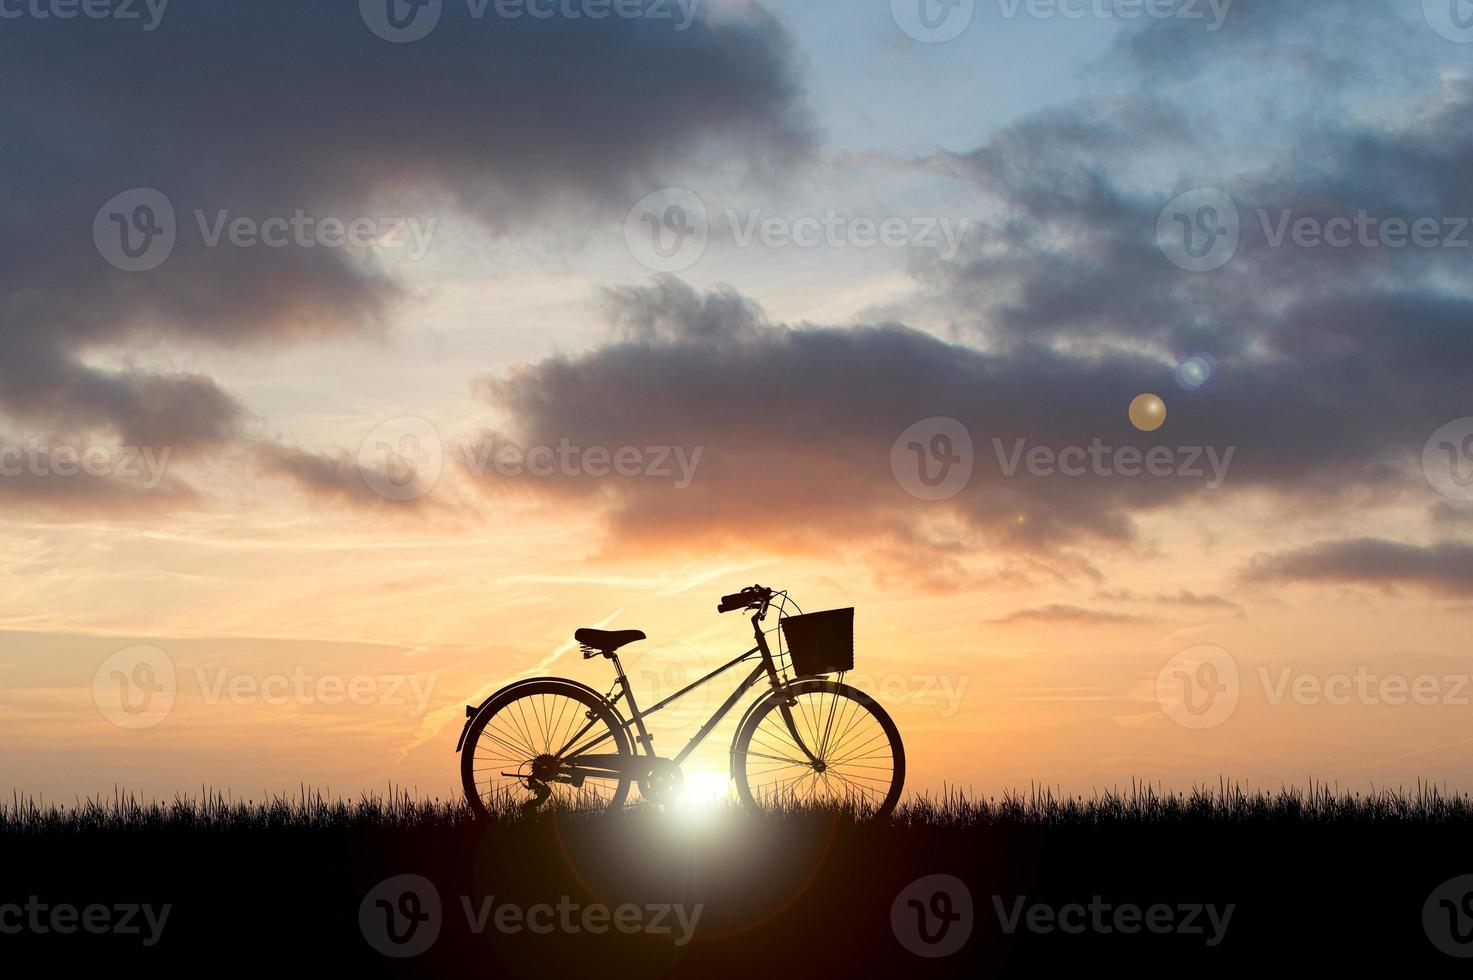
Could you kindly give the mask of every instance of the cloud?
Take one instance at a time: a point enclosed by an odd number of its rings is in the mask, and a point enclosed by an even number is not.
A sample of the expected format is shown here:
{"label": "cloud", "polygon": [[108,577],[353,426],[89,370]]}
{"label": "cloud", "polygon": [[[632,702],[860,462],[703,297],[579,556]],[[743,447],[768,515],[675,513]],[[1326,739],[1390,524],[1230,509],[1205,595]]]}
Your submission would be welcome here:
{"label": "cloud", "polygon": [[1143,595],[1126,590],[1108,590],[1100,593],[1098,598],[1110,601],[1128,603],[1152,604],[1169,608],[1173,607],[1197,610],[1219,610],[1244,615],[1245,611],[1242,606],[1228,598],[1215,593],[1203,594],[1184,589],[1174,593],[1159,593],[1151,596]]}
{"label": "cloud", "polygon": [[1434,526],[1443,529],[1461,526],[1473,526],[1473,508],[1448,501],[1440,501],[1430,507],[1428,516]]}
{"label": "cloud", "polygon": [[[1473,290],[1465,285],[1466,248],[1304,248],[1275,238],[1278,222],[1378,216],[1473,216],[1473,192],[1459,176],[1473,169],[1473,100],[1465,86],[1388,90],[1397,111],[1358,115],[1319,94],[1353,85],[1327,63],[1287,86],[1304,68],[1291,57],[1265,60],[1252,147],[1230,126],[1216,73],[1234,67],[1218,47],[1291,53],[1296,44],[1336,31],[1373,53],[1376,72],[1400,72],[1399,51],[1447,49],[1439,37],[1399,25],[1392,45],[1376,50],[1377,29],[1389,23],[1369,5],[1279,5],[1245,2],[1233,23],[1192,48],[1193,68],[1169,86],[1140,73],[1150,47],[1168,44],[1180,25],[1152,26],[1115,50],[1106,64],[1124,68],[1112,92],[1026,116],[971,152],[932,159],[932,170],[968,183],[989,199],[960,258],[917,263],[921,294],[947,317],[948,340],[897,322],[853,326],[771,323],[753,299],[727,287],[701,293],[672,278],[607,293],[613,338],[589,352],[547,359],[478,383],[478,391],[508,418],[497,438],[525,445],[675,445],[705,452],[695,482],[680,492],[658,481],[565,478],[487,480],[488,491],[531,493],[555,506],[599,509],[617,546],[693,550],[750,540],[750,527],[779,525],[786,550],[909,554],[957,582],[972,556],[1079,559],[1080,549],[1136,547],[1142,515],[1215,500],[1206,479],[1086,473],[1075,479],[1007,468],[1015,447],[1052,455],[1102,443],[1107,449],[1196,451],[1200,470],[1217,454],[1223,495],[1259,494],[1284,507],[1364,507],[1426,497],[1416,459],[1429,433],[1466,412],[1464,379],[1473,360]],[[917,501],[890,472],[893,442],[909,425],[934,416],[958,419],[973,437],[976,473],[968,489],[943,502]],[[1235,255],[1216,273],[1189,273],[1168,259],[1156,232],[1169,200],[1203,184],[1222,187],[1235,198],[1242,234]],[[1124,406],[1143,391],[1166,396],[1169,425],[1149,437],[1129,427]],[[1198,390],[1177,387],[1176,365],[1201,351],[1213,355],[1218,374]],[[1184,593],[1159,602],[1208,609],[1212,600]]]}
{"label": "cloud", "polygon": [[1115,45],[1110,65],[1130,68],[1150,85],[1175,84],[1234,65],[1241,77],[1247,64],[1261,74],[1276,64],[1292,68],[1309,88],[1330,88],[1364,80],[1367,64],[1386,67],[1419,42],[1431,40],[1417,10],[1415,22],[1398,16],[1385,0],[1305,0],[1287,4],[1274,0],[1230,0],[1220,30],[1205,30],[1203,20],[1181,17],[1145,20],[1136,29],[1122,33]]}
{"label": "cloud", "polygon": [[1130,443],[1123,410],[1112,420],[1104,407],[1152,365],[1135,358],[1083,363],[1039,349],[999,358],[898,325],[848,328],[772,324],[756,304],[727,288],[704,294],[668,276],[647,287],[615,289],[606,297],[619,337],[583,355],[555,357],[477,383],[479,393],[509,418],[510,430],[487,438],[519,447],[598,447],[605,452],[670,448],[700,462],[687,487],[672,475],[592,478],[585,473],[507,476],[488,471],[482,484],[487,491],[531,493],[559,506],[588,506],[606,510],[615,541],[695,550],[750,539],[751,527],[782,528],[772,541],[796,549],[856,542],[870,546],[919,548],[930,562],[960,545],[951,532],[937,534],[928,522],[948,519],[1006,542],[1064,541],[1080,535],[1122,541],[1133,535],[1125,503],[1146,506],[1203,488],[1165,482],[1001,478],[991,445],[979,445],[977,485],[952,503],[929,505],[908,494],[890,470],[895,439],[916,421],[942,415],[960,419],[979,437],[1002,432],[1047,441],[1087,441],[1095,434]]}
{"label": "cloud", "polygon": [[[1430,370],[1436,366],[1435,340],[1465,357],[1471,352],[1466,332],[1448,328],[1468,318],[1470,295],[1453,284],[1466,256],[1464,248],[1300,247],[1279,231],[1308,218],[1322,228],[1334,219],[1356,219],[1363,209],[1379,219],[1451,218],[1473,215],[1473,195],[1457,176],[1473,163],[1473,98],[1460,91],[1401,108],[1406,117],[1392,125],[1318,119],[1303,136],[1273,147],[1274,163],[1243,172],[1195,173],[1197,145],[1219,147],[1203,121],[1150,95],[1117,102],[1086,102],[1026,118],[974,152],[951,160],[947,169],[992,196],[1004,218],[977,221],[958,262],[933,262],[921,270],[927,284],[963,330],[990,343],[1149,347],[1180,356],[1210,350],[1226,368],[1276,360],[1346,369],[1375,349]],[[1221,188],[1233,196],[1242,239],[1225,267],[1210,274],[1185,272],[1165,257],[1156,233],[1163,208],[1179,193],[1206,185]],[[1142,182],[1139,173],[1141,153],[1160,159],[1164,179]],[[1220,147],[1222,159],[1235,158],[1229,146]]]}
{"label": "cloud", "polygon": [[[0,110],[8,150],[0,166],[0,410],[35,431],[62,428],[109,432],[122,440],[189,449],[238,438],[246,411],[210,379],[91,367],[93,352],[122,352],[135,342],[195,345],[279,344],[342,333],[381,334],[409,292],[382,251],[338,247],[209,247],[210,230],[224,220],[387,218],[467,213],[500,233],[621,216],[635,199],[699,161],[720,160],[731,168],[764,178],[805,154],[812,140],[796,59],[783,29],[759,8],[722,19],[698,18],[687,27],[650,18],[474,20],[465,4],[446,4],[439,28],[415,44],[389,44],[369,31],[355,3],[199,0],[171,5],[152,31],[114,20],[7,20],[0,49],[13,96]],[[112,267],[93,242],[94,220],[106,201],[133,188],[157,189],[174,211],[175,246],[158,268],[133,273]],[[118,211],[125,225],[137,215],[130,204]]]}
{"label": "cloud", "polygon": [[195,489],[169,471],[170,452],[155,453],[150,447],[113,448],[97,445],[41,445],[0,437],[0,504],[7,514],[37,517],[41,519],[107,517],[113,519],[141,518],[198,506],[200,502]]}
{"label": "cloud", "polygon": [[1047,606],[1020,610],[1002,617],[985,621],[995,625],[1014,625],[1039,623],[1048,624],[1121,624],[1150,622],[1145,617],[1094,610],[1070,605],[1053,604]]}
{"label": "cloud", "polygon": [[[753,302],[726,288],[702,294],[676,279],[664,278],[647,287],[617,289],[606,294],[617,336],[587,353],[550,358],[477,383],[479,393],[508,418],[508,431],[491,437],[516,446],[669,447],[701,459],[690,485],[647,477],[601,479],[559,472],[540,477],[486,475],[487,491],[531,493],[557,505],[602,509],[617,542],[694,549],[747,538],[748,528],[774,522],[792,549],[857,542],[920,549],[932,559],[978,547],[1057,553],[1083,541],[1125,547],[1136,541],[1138,515],[1246,489],[1323,503],[1372,491],[1404,494],[1416,486],[1409,459],[1460,400],[1457,389],[1432,385],[1408,392],[1399,376],[1375,372],[1372,359],[1320,370],[1312,381],[1298,365],[1271,360],[1195,396],[1170,397],[1171,426],[1149,437],[1132,428],[1124,409],[1137,392],[1164,389],[1173,365],[1146,354],[1121,351],[1079,354],[1026,344],[986,352],[897,324],[854,327],[773,324]],[[949,501],[930,503],[908,493],[891,468],[894,443],[912,424],[935,416],[960,420],[973,439],[975,471],[970,486]],[[1106,451],[1103,470],[1088,466],[1074,478],[1027,462],[1036,449],[1049,460],[1098,445]],[[1170,462],[1156,478],[1117,463],[1162,446]]]}
{"label": "cloud", "polygon": [[[1174,18],[1129,31],[1098,70],[1112,82],[1102,94],[1024,116],[973,151],[931,160],[933,169],[976,186],[989,199],[958,261],[918,264],[929,295],[964,336],[992,346],[1039,344],[1079,351],[1125,348],[1180,360],[1204,350],[1216,357],[1224,376],[1292,365],[1316,394],[1372,384],[1368,405],[1389,408],[1390,417],[1361,411],[1361,424],[1426,423],[1433,392],[1444,406],[1456,374],[1473,361],[1473,291],[1465,287],[1467,247],[1300,247],[1281,233],[1307,218],[1320,227],[1366,214],[1380,222],[1432,218],[1446,235],[1473,214],[1473,193],[1461,176],[1473,165],[1473,96],[1468,85],[1435,74],[1437,62],[1454,63],[1453,49],[1418,17],[1402,18],[1378,0],[1293,4],[1240,0],[1223,30],[1209,33],[1195,20]],[[1242,238],[1225,266],[1211,273],[1186,272],[1166,259],[1156,232],[1164,209],[1178,194],[1207,186],[1231,195]],[[1304,50],[1348,59],[1356,74],[1289,56]],[[1252,95],[1224,101],[1225,75],[1250,87]],[[1420,382],[1390,386],[1391,368]],[[1245,79],[1244,57],[1263,54]]]}
{"label": "cloud", "polygon": [[1473,595],[1473,544],[1449,541],[1425,546],[1371,538],[1326,542],[1298,550],[1256,557],[1245,572],[1245,579],[1262,583],[1289,582],[1322,582],[1360,584],[1384,587],[1407,586],[1435,593],[1459,597]]}
{"label": "cloud", "polygon": [[[393,486],[389,475],[377,469],[366,474],[359,460],[349,453],[319,453],[268,442],[255,444],[254,458],[257,465],[266,474],[286,479],[303,492],[316,499],[367,507],[384,507],[391,503],[390,499],[374,490],[370,477],[383,486]],[[417,508],[429,502],[429,488],[423,488],[424,492],[413,495],[417,488],[407,485],[404,498],[392,500],[392,506]]]}
{"label": "cloud", "polygon": [[237,399],[217,386],[210,378],[196,374],[165,374],[97,369],[48,355],[43,368],[23,357],[0,366],[0,408],[48,433],[90,432],[102,419],[121,445],[159,447],[186,451],[221,447],[238,436],[244,411]]}

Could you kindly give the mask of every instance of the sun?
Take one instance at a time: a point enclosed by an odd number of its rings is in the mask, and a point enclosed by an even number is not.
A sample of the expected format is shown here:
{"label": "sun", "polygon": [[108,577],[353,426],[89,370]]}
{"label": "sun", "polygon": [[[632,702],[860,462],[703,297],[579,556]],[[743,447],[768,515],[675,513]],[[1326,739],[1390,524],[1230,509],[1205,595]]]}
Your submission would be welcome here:
{"label": "sun", "polygon": [[708,771],[696,771],[685,774],[682,791],[671,808],[674,812],[692,818],[710,817],[720,811],[730,794],[730,775],[724,772]]}
{"label": "sun", "polygon": [[728,797],[730,786],[730,775],[723,772],[700,771],[687,774],[682,795],[682,803],[686,806],[701,809],[713,809]]}

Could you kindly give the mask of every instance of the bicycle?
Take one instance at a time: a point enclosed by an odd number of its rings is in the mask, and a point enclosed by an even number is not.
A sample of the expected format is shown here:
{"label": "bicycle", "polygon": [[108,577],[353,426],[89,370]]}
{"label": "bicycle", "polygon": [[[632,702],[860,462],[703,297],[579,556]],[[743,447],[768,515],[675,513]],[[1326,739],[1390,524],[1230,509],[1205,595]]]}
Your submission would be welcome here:
{"label": "bicycle", "polygon": [[[574,679],[544,677],[515,682],[468,710],[458,744],[464,793],[473,812],[481,818],[512,804],[527,813],[545,807],[620,810],[634,784],[648,803],[667,804],[678,799],[683,782],[682,765],[755,684],[765,678],[770,690],[751,704],[738,724],[730,752],[730,775],[742,804],[749,808],[840,805],[872,817],[888,816],[899,800],[905,775],[905,753],[897,727],[883,708],[863,691],[842,683],[843,673],[853,668],[853,609],[787,616],[788,594],[757,585],[721,598],[717,612],[751,611],[756,646],[645,711],[640,709],[617,652],[647,636],[640,630],[577,629],[575,636],[585,660],[600,656],[611,661],[617,678],[606,695]],[[755,658],[754,669],[674,758],[657,757],[644,720],[729,670]],[[781,632],[777,658],[770,649],[763,623],[776,602]],[[780,664],[784,640],[792,679]],[[626,720],[619,710],[621,700],[631,716]],[[837,682],[821,676],[838,673]]]}

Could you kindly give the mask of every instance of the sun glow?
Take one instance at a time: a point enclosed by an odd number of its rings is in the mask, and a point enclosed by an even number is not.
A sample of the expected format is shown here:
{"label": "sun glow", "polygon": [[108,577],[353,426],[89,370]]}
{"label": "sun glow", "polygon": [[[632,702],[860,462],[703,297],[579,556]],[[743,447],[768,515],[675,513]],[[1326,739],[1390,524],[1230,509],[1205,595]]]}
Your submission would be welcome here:
{"label": "sun glow", "polygon": [[729,798],[731,791],[729,774],[724,772],[698,771],[686,774],[681,794],[674,808],[676,812],[692,816],[708,816],[716,813]]}

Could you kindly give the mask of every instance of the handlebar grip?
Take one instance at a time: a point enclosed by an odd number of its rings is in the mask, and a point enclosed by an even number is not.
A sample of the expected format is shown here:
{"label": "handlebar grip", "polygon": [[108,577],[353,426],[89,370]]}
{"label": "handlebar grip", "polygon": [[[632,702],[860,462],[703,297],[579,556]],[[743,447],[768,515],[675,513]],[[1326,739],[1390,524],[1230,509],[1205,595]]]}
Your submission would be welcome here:
{"label": "handlebar grip", "polygon": [[758,604],[768,601],[772,596],[772,590],[759,585],[747,588],[738,593],[724,596],[717,608],[718,613],[724,613],[741,609],[755,608]]}

